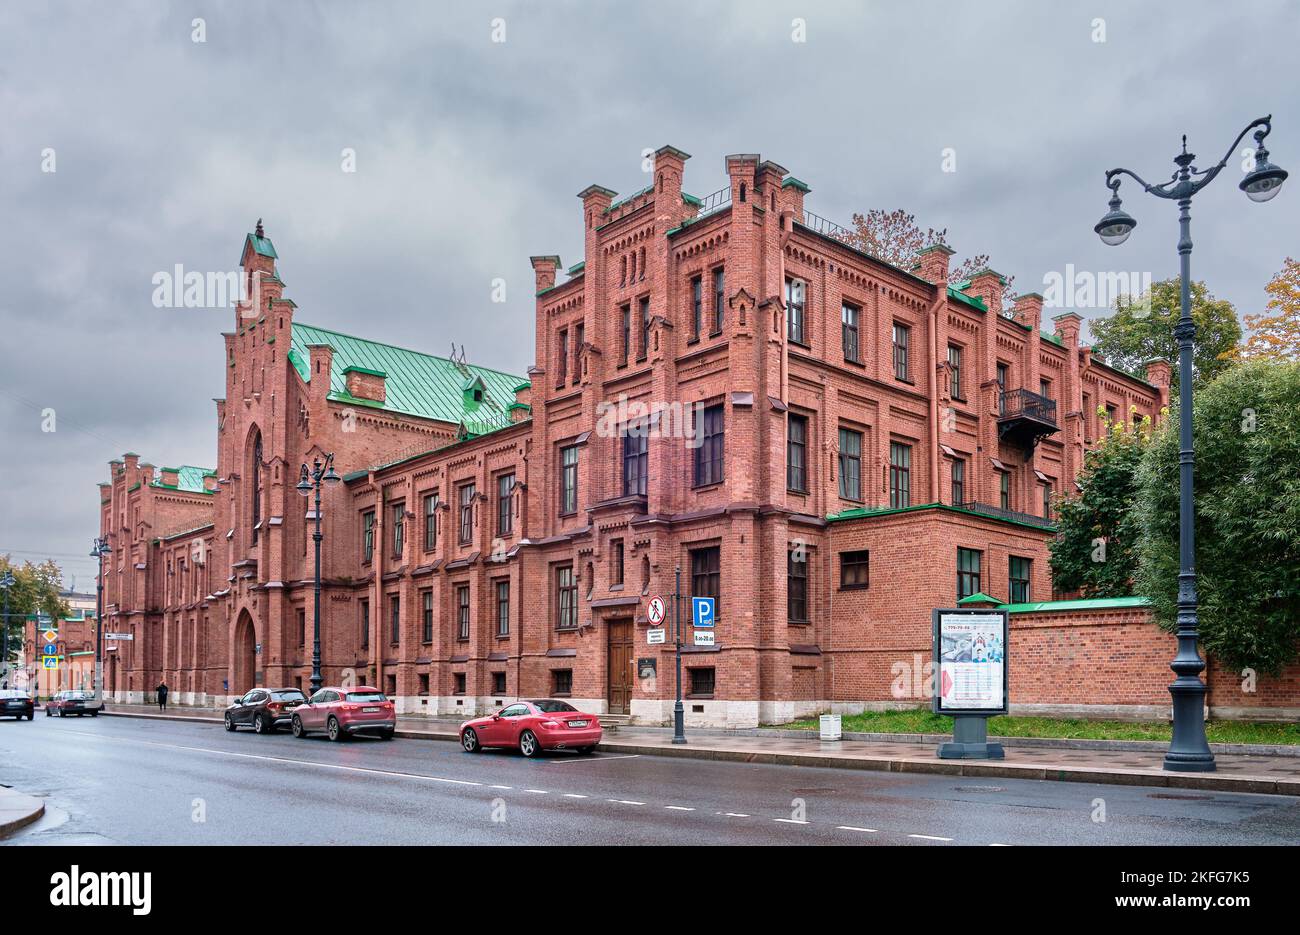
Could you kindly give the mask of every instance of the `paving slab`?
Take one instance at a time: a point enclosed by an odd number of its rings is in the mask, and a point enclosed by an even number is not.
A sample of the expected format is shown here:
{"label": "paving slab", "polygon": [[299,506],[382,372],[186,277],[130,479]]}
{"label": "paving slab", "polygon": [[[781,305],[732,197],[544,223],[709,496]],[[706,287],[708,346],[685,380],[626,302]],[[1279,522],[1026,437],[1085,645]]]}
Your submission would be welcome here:
{"label": "paving slab", "polygon": [[44,801],[39,798],[20,793],[8,787],[0,787],[0,837],[7,835],[15,830],[35,821],[43,815],[45,810]]}

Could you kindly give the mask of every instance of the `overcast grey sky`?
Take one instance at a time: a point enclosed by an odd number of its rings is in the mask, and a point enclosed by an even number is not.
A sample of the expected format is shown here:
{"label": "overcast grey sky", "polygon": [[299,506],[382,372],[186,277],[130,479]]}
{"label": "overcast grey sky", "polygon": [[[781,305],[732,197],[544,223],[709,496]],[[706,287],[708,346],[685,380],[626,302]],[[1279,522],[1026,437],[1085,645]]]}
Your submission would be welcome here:
{"label": "overcast grey sky", "polygon": [[[1176,210],[1125,185],[1138,230],[1122,249],[1102,248],[1091,228],[1105,208],[1104,169],[1125,164],[1154,181],[1168,178],[1182,132],[1202,167],[1216,162],[1249,119],[1274,114],[1273,161],[1300,172],[1300,4],[1271,0],[1232,3],[988,2],[384,3],[32,3],[0,3],[0,242],[3,375],[0,387],[0,548],[19,559],[51,554],[88,587],[98,499],[108,460],[132,449],[154,464],[215,464],[214,398],[224,392],[221,332],[231,326],[230,310],[158,309],[151,301],[155,271],[233,269],[245,234],[263,216],[300,320],[440,354],[463,341],[472,361],[522,374],[533,359],[531,254],[559,253],[566,266],[581,260],[579,189],[596,182],[625,193],[646,185],[640,153],[668,142],[691,153],[685,187],[702,196],[724,185],[723,155],[759,151],[811,185],[807,209],[846,225],[854,210],[907,208],[923,226],[946,227],[959,257],[982,252],[1023,291],[1041,290],[1044,274],[1074,268],[1176,274]],[[1297,178],[1267,206],[1249,203],[1236,189],[1236,164],[1194,206],[1194,275],[1246,313],[1260,310],[1264,284],[1298,246]],[[508,302],[491,302],[493,278],[506,279]],[[43,409],[55,409],[57,431],[42,432]],[[343,149],[356,151],[356,172],[341,171]],[[493,42],[494,17],[505,20],[505,42]],[[956,172],[941,169],[947,148],[955,151]],[[194,42],[194,19],[204,19],[205,42]]]}

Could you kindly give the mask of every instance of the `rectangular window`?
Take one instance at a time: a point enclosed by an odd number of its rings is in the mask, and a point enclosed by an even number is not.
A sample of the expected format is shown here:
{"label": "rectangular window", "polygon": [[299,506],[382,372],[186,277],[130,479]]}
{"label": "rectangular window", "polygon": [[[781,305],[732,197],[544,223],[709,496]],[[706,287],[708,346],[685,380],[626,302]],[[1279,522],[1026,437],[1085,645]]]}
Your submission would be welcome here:
{"label": "rectangular window", "polygon": [[715,620],[720,616],[721,608],[717,605],[720,594],[720,546],[690,550],[691,564],[691,597],[712,597],[715,602]]}
{"label": "rectangular window", "polygon": [[894,370],[896,379],[903,381],[909,381],[909,369],[908,365],[909,357],[910,327],[896,322],[893,326],[893,356]]}
{"label": "rectangular window", "polygon": [[512,498],[515,476],[512,472],[498,477],[497,482],[497,535],[502,538],[511,535],[513,528]]}
{"label": "rectangular window", "polygon": [[585,323],[577,323],[575,329],[572,375],[572,384],[577,385],[580,380],[582,367],[581,360],[581,354],[582,348],[585,342]]}
{"label": "rectangular window", "polygon": [[621,324],[621,347],[620,365],[627,365],[631,350],[631,304],[625,304],[620,308]]}
{"label": "rectangular window", "polygon": [[838,456],[839,478],[839,496],[845,499],[862,500],[861,477],[861,463],[862,433],[842,428],[839,431],[839,452]]}
{"label": "rectangular window", "polygon": [[891,441],[889,474],[890,482],[890,508],[904,508],[911,505],[910,488],[911,445]]}
{"label": "rectangular window", "polygon": [[422,613],[422,642],[427,644],[433,641],[433,592],[429,589],[421,591]]}
{"label": "rectangular window", "polygon": [[510,632],[510,583],[508,579],[503,579],[496,582],[495,587],[496,598],[497,636],[502,637],[508,636]]}
{"label": "rectangular window", "polygon": [[390,643],[395,645],[400,643],[400,598],[396,595],[391,595],[389,599],[390,619]]}
{"label": "rectangular window", "polygon": [[806,284],[802,280],[794,279],[786,279],[787,295],[787,306],[788,338],[791,342],[799,344],[806,344],[805,337],[806,296],[807,292]]}
{"label": "rectangular window", "polygon": [[391,509],[392,525],[392,553],[394,558],[400,559],[403,555],[404,541],[405,513],[404,503],[398,503],[393,505]]}
{"label": "rectangular window", "polygon": [[965,470],[966,463],[964,459],[955,459],[952,463],[952,476],[951,499],[952,505],[959,506],[965,502],[964,492]]}
{"label": "rectangular window", "polygon": [[982,552],[973,549],[957,548],[957,599],[959,600],[977,593],[981,592],[981,566]]}
{"label": "rectangular window", "polygon": [[424,550],[429,553],[436,548],[437,538],[437,516],[438,494],[434,492],[423,496]]}
{"label": "rectangular window", "polygon": [[650,326],[650,300],[648,296],[639,300],[639,345],[637,358],[640,362],[648,357]]}
{"label": "rectangular window", "polygon": [[466,674],[462,672],[453,674],[453,694],[460,695],[466,694]]}
{"label": "rectangular window", "polygon": [[719,483],[723,480],[724,452],[724,404],[716,404],[706,407],[703,411],[696,431],[700,434],[699,443],[694,452],[694,486],[700,486]]}
{"label": "rectangular window", "polygon": [[794,624],[804,624],[808,622],[808,571],[807,552],[802,548],[793,548],[788,550],[787,563],[787,600],[788,622]]}
{"label": "rectangular window", "polygon": [[370,644],[370,617],[369,610],[370,608],[368,599],[363,599],[359,602],[360,612],[360,644],[362,649],[368,649]]}
{"label": "rectangular window", "polygon": [[789,413],[787,421],[787,486],[790,490],[802,493],[807,493],[807,433],[808,421],[806,417]]}
{"label": "rectangular window", "polygon": [[427,696],[430,692],[430,676],[426,673],[420,673],[418,677],[418,692],[420,695]]}
{"label": "rectangular window", "polygon": [[1049,483],[1041,485],[1042,499],[1042,516],[1046,519],[1052,519],[1052,514],[1051,504],[1052,496],[1052,485]]}
{"label": "rectangular window", "polygon": [[701,336],[703,311],[702,276],[696,276],[691,281],[692,315],[691,338],[696,341]]}
{"label": "rectangular window", "polygon": [[624,544],[622,538],[611,540],[610,584],[621,586],[624,582],[625,569],[624,564]]}
{"label": "rectangular window", "polygon": [[560,496],[559,511],[562,516],[577,513],[578,461],[578,445],[563,447],[560,452],[561,469],[560,476]]}
{"label": "rectangular window", "polygon": [[1085,444],[1091,444],[1093,440],[1093,425],[1096,415],[1092,408],[1091,396],[1087,393],[1082,393],[1082,419],[1084,438]]}
{"label": "rectangular window", "polygon": [[556,383],[557,388],[563,387],[567,379],[568,361],[568,329],[560,329],[558,333],[558,357]]}
{"label": "rectangular window", "polygon": [[712,334],[716,335],[721,333],[724,321],[725,301],[725,273],[723,268],[717,268],[713,273],[714,312]]}
{"label": "rectangular window", "polygon": [[1010,481],[1010,474],[1004,471],[999,473],[1000,497],[1000,505],[1002,509],[1011,509]]}
{"label": "rectangular window", "polygon": [[845,590],[852,589],[863,589],[869,587],[869,550],[855,550],[840,553],[840,588]]}
{"label": "rectangular window", "polygon": [[505,695],[507,692],[507,677],[505,672],[493,672],[492,677],[493,693],[499,695]]}
{"label": "rectangular window", "polygon": [[1030,587],[1032,559],[1013,555],[1009,557],[1009,570],[1008,603],[1027,603],[1031,600],[1030,593]]}
{"label": "rectangular window", "polygon": [[372,510],[362,513],[363,545],[363,556],[364,562],[368,563],[373,560],[374,542],[375,512]]}
{"label": "rectangular window", "polygon": [[459,640],[468,640],[470,636],[470,589],[468,585],[457,585],[456,590],[457,614],[457,636]]}
{"label": "rectangular window", "polygon": [[716,684],[715,668],[711,667],[688,668],[689,682],[689,697],[710,697],[714,695]]}
{"label": "rectangular window", "polygon": [[473,503],[476,493],[475,485],[471,483],[462,486],[459,490],[459,543],[463,545],[471,543],[473,538]]}
{"label": "rectangular window", "polygon": [[1009,373],[1009,368],[1007,364],[1001,363],[996,364],[996,381],[998,388],[998,407],[999,415],[1005,414],[1005,395]]}
{"label": "rectangular window", "polygon": [[648,445],[649,425],[643,423],[638,425],[625,427],[623,437],[623,496],[647,495],[648,457]]}
{"label": "rectangular window", "polygon": [[560,630],[576,629],[577,625],[577,585],[573,567],[569,565],[556,567],[556,596],[557,618],[556,628]]}
{"label": "rectangular window", "polygon": [[1051,399],[1052,397],[1052,383],[1050,379],[1044,378],[1040,378],[1040,393],[1044,398]]}
{"label": "rectangular window", "polygon": [[298,647],[305,647],[306,627],[306,613],[305,609],[301,608],[297,610],[297,625]]}
{"label": "rectangular window", "polygon": [[962,349],[954,345],[948,345],[948,356],[950,383],[950,396],[956,400],[963,400],[962,385]]}
{"label": "rectangular window", "polygon": [[556,696],[569,696],[572,692],[572,669],[557,669],[552,671],[552,694]]}
{"label": "rectangular window", "polygon": [[859,348],[859,331],[860,307],[847,302],[842,302],[842,343],[843,355],[846,361],[861,363]]}

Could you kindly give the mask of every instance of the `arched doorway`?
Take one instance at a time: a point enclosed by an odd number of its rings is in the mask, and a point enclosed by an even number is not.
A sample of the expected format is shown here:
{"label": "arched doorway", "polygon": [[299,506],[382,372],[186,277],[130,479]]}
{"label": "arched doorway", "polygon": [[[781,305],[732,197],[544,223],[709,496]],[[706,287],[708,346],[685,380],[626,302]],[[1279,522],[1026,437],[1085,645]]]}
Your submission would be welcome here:
{"label": "arched doorway", "polygon": [[229,695],[240,695],[255,686],[256,674],[256,636],[255,627],[250,614],[245,610],[240,614],[235,630],[232,652],[232,680],[229,686]]}

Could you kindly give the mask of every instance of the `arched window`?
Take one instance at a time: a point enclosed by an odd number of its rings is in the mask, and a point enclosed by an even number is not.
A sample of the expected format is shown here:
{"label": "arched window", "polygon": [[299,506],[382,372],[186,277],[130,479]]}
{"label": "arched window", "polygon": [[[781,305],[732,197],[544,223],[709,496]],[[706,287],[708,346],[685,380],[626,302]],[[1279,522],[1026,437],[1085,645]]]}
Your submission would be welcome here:
{"label": "arched window", "polygon": [[263,453],[262,437],[259,430],[254,437],[252,451],[251,480],[250,486],[251,506],[252,542],[256,544],[259,537],[259,527],[261,520],[261,509],[264,482],[262,473]]}
{"label": "arched window", "polygon": [[741,203],[746,203],[746,184],[742,182],[739,188],[739,199]]}
{"label": "arched window", "polygon": [[649,555],[643,555],[641,563],[642,585],[642,595],[649,594],[651,566]]}

